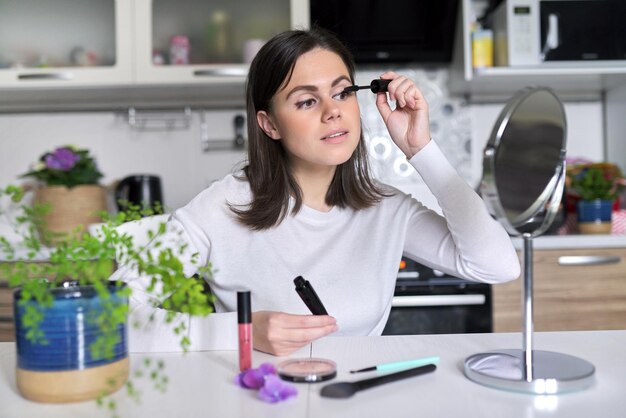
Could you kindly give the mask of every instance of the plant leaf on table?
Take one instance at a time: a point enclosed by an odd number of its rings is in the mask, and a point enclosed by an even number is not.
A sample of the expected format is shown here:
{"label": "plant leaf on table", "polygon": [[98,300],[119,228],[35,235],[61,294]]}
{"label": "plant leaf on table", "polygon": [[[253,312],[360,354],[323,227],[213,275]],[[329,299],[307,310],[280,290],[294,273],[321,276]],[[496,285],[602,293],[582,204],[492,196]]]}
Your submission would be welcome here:
{"label": "plant leaf on table", "polygon": [[[104,304],[104,310],[93,319],[102,333],[89,348],[93,358],[110,358],[113,354],[113,349],[120,341],[118,327],[128,320],[128,305],[120,303],[109,297],[109,278],[119,265],[127,266],[139,274],[148,276],[151,281],[148,291],[160,307],[168,310],[167,321],[175,323],[174,330],[179,335],[181,347],[186,351],[191,343],[185,333],[185,317],[178,313],[204,317],[212,311],[210,299],[199,282],[184,275],[182,262],[180,258],[186,248],[182,243],[173,247],[169,240],[166,246],[161,240],[167,233],[165,223],[161,223],[155,231],[146,231],[150,244],[137,246],[130,234],[120,232],[117,227],[128,221],[135,221],[154,214],[151,209],[141,209],[132,206],[126,211],[113,216],[102,214],[104,221],[93,235],[86,233],[66,237],[58,242],[54,249],[41,246],[36,226],[45,210],[37,206],[21,205],[21,215],[16,217],[16,230],[24,231],[20,248],[0,235],[0,254],[3,258],[0,268],[12,288],[20,288],[21,297],[18,303],[26,307],[23,317],[23,323],[27,330],[27,338],[34,343],[46,344],[47,340],[39,325],[54,301],[50,289],[72,281],[79,285],[92,285]],[[146,372],[135,373],[135,377],[148,376],[158,390],[163,390],[167,383],[162,362],[150,362],[140,365]],[[20,187],[9,186],[0,190],[0,195],[9,196],[13,202],[20,202],[24,194]],[[129,296],[132,290],[121,283],[115,283],[121,295]],[[209,276],[213,273],[210,265],[198,267],[199,275]],[[133,383],[129,380],[126,385],[128,393],[132,398],[138,396]],[[45,261],[37,260],[44,249],[48,252]],[[99,403],[111,409],[111,404],[100,400]],[[198,257],[195,253],[191,262],[198,263]]]}

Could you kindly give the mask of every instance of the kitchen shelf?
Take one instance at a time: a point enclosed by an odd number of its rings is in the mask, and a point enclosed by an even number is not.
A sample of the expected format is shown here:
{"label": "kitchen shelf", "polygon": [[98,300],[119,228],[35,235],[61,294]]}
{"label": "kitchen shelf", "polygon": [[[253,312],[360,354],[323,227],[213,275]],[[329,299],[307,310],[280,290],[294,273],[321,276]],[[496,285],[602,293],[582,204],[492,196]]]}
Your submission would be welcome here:
{"label": "kitchen shelf", "polygon": [[245,106],[245,98],[244,85],[240,82],[233,80],[222,80],[222,82],[213,84],[141,86],[136,85],[80,88],[18,89],[0,91],[0,113],[21,113],[47,111],[71,111],[75,112],[90,111],[119,111],[125,113],[129,107],[135,107],[139,109],[180,109],[184,107],[211,109],[240,109]]}
{"label": "kitchen shelf", "polygon": [[595,75],[593,76],[616,74],[626,75],[626,60],[621,61],[589,63],[590,62],[576,62],[546,63],[540,66],[495,67],[481,69],[473,72],[472,78],[517,76],[521,75],[528,76],[571,75],[577,76],[584,75]]}
{"label": "kitchen shelf", "polygon": [[459,18],[449,88],[452,93],[468,95],[473,102],[497,100],[509,97],[518,90],[527,86],[547,86],[553,88],[560,97],[566,99],[589,99],[596,100],[602,97],[603,93],[626,84],[626,60],[610,61],[586,61],[548,62],[535,66],[494,67],[477,70],[472,69],[471,29],[470,31],[472,16],[477,16],[480,8],[485,6],[485,0],[463,0]]}

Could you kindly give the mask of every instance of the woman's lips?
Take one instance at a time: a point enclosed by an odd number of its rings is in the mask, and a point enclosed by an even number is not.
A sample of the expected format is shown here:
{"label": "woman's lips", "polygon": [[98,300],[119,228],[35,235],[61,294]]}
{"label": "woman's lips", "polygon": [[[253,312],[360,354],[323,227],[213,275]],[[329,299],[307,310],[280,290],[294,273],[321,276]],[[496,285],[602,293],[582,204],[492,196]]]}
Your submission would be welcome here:
{"label": "woman's lips", "polygon": [[347,138],[348,132],[349,131],[345,131],[341,130],[343,131],[336,131],[322,138],[323,141],[327,143],[338,143],[342,142]]}

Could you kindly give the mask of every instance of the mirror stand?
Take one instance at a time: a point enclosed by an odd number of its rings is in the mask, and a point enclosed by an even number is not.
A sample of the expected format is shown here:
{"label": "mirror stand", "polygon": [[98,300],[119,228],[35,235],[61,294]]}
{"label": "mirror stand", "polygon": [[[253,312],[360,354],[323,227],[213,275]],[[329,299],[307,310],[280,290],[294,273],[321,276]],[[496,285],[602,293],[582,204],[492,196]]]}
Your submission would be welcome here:
{"label": "mirror stand", "polygon": [[523,328],[523,349],[501,349],[473,355],[465,360],[464,369],[465,375],[472,381],[495,388],[541,395],[549,395],[585,389],[593,383],[595,368],[592,364],[580,358],[561,353],[533,349],[533,237],[542,233],[553,221],[563,189],[565,171],[563,167],[560,177],[547,209],[547,214],[542,226],[534,232],[526,232],[522,234],[523,242],[523,294],[522,298],[523,312],[522,324]]}
{"label": "mirror stand", "polygon": [[569,355],[555,352],[538,350],[533,350],[533,302],[532,293],[533,237],[531,233],[522,234],[524,246],[524,261],[523,324],[523,349],[501,349],[473,355],[467,358],[465,362],[465,375],[471,380],[481,384],[495,388],[541,395],[549,395],[585,389],[593,383],[595,369],[593,365],[585,360]]}

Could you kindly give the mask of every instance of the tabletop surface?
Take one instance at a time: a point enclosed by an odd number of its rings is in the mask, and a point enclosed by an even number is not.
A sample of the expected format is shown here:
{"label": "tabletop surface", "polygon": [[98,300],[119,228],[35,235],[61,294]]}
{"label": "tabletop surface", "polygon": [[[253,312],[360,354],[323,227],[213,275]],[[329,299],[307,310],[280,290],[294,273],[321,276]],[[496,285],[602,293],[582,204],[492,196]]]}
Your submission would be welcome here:
{"label": "tabletop surface", "polygon": [[[375,337],[329,337],[318,340],[289,357],[321,357],[337,362],[338,377],[331,381],[312,384],[298,383],[298,397],[276,404],[267,404],[258,399],[254,391],[241,389],[233,382],[237,372],[237,351],[208,351],[183,354],[169,353],[131,354],[132,370],[140,369],[145,359],[163,360],[169,383],[164,393],[154,389],[147,377],[131,379],[142,395],[139,402],[132,401],[122,389],[111,397],[118,403],[118,417],[181,417],[333,417],[481,417],[531,418],[536,417],[626,417],[626,331],[535,332],[535,349],[558,352],[577,356],[595,364],[596,374],[594,385],[582,391],[560,395],[540,396],[503,391],[482,386],[467,379],[463,373],[463,361],[470,355],[495,349],[522,347],[522,336],[518,333],[395,336]],[[93,401],[60,405],[34,403],[20,397],[15,388],[15,347],[13,343],[0,343],[0,418],[54,417],[112,417],[111,412],[99,407]],[[375,376],[376,372],[351,375],[349,370],[382,363],[438,355],[440,360],[437,370],[433,373],[388,384],[357,393],[352,398],[344,400],[322,398],[319,393],[324,384]],[[275,364],[285,359],[253,352],[254,367],[267,361]]]}

